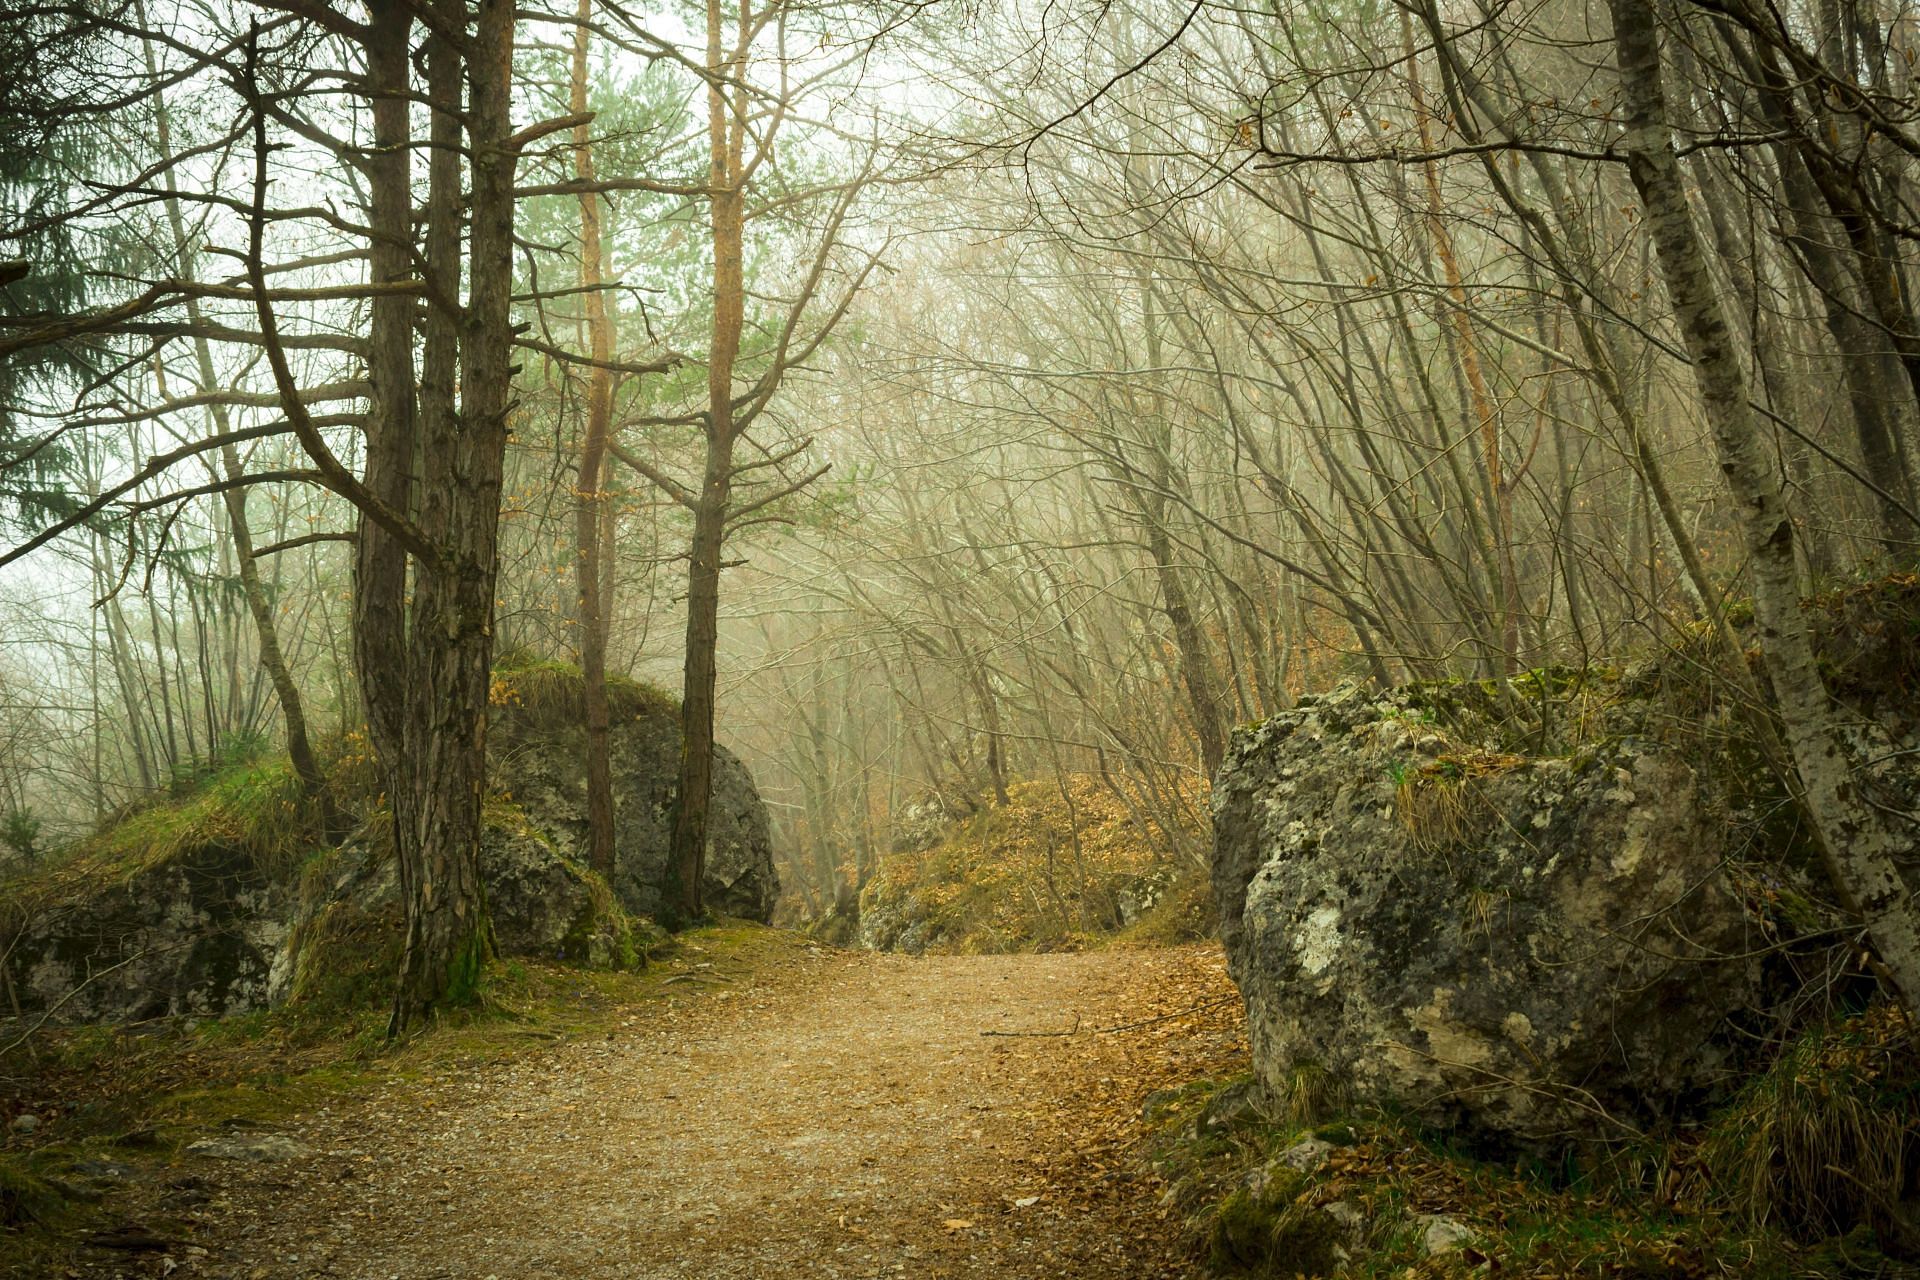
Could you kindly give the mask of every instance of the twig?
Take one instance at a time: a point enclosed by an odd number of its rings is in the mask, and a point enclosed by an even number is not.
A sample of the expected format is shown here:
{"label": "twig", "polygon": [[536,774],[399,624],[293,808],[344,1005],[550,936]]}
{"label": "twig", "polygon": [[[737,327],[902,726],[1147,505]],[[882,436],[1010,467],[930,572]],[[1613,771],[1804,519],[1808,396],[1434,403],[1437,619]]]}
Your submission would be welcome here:
{"label": "twig", "polygon": [[1106,1034],[1135,1029],[1232,1003],[1241,999],[1237,990],[1234,994],[1199,1003],[1184,1009],[1134,1022],[1096,1029],[1092,1034]]}
{"label": "twig", "polygon": [[1069,1037],[1078,1033],[1080,1028],[1080,1017],[1076,1014],[1074,1026],[1070,1030],[1060,1031],[1021,1031],[981,1030],[980,1035],[984,1037],[1028,1038]]}
{"label": "twig", "polygon": [[0,1059],[5,1057],[24,1045],[68,1003],[83,990],[92,985],[96,981],[146,956],[156,949],[149,947],[128,956],[116,963],[96,972],[92,972],[81,982],[69,990],[56,1002],[46,1008],[37,1019],[14,1039],[0,1048]]}

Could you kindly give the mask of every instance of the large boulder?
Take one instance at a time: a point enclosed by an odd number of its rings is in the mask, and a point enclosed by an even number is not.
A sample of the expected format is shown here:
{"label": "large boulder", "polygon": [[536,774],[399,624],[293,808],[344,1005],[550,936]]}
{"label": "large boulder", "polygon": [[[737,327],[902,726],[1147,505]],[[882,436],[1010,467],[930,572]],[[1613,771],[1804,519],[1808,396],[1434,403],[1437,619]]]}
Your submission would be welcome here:
{"label": "large boulder", "polygon": [[[341,1003],[378,999],[395,974],[402,937],[397,875],[385,842],[362,836],[322,849],[323,822],[302,800],[299,782],[283,759],[230,768],[179,794],[156,797],[93,837],[67,861],[0,883],[0,1016],[53,1010],[63,1021],[121,1021],[245,1012],[300,992]],[[613,681],[612,765],[616,820],[616,869],[610,883],[586,870],[585,755],[578,672],[557,664],[537,664],[498,674],[489,758],[495,784],[511,798],[490,800],[480,858],[496,939],[503,952],[603,966],[630,964],[641,945],[633,915],[658,916],[666,896],[671,811],[679,762],[678,719],[670,699],[633,682]],[[717,753],[706,882],[706,904],[722,913],[767,921],[779,892],[765,807],[741,761],[723,750]],[[372,808],[372,783],[348,794]]]}
{"label": "large boulder", "polygon": [[1751,918],[1727,873],[1724,806],[1673,751],[1616,737],[1565,758],[1528,758],[1454,744],[1406,694],[1380,697],[1346,687],[1238,733],[1215,785],[1213,886],[1232,973],[1244,993],[1257,1072],[1269,1092],[1329,1094],[1396,1106],[1431,1124],[1520,1147],[1682,1111],[1712,1093],[1734,1067],[1729,1021],[1756,1001],[1759,980]]}
{"label": "large boulder", "polygon": [[284,914],[289,894],[249,851],[224,844],[196,844],[142,864],[86,856],[52,874],[0,887],[0,978],[4,1013],[50,1011],[63,1021],[137,1022],[165,1016],[205,1016],[260,1007],[267,1000],[269,970],[286,933]]}
{"label": "large boulder", "polygon": [[[273,960],[266,995],[276,1004],[295,996],[343,1005],[373,1000],[393,982],[404,943],[404,908],[390,840],[362,832],[317,858],[304,872],[284,945]],[[480,846],[479,865],[496,946],[502,954],[559,960],[595,968],[627,968],[637,962],[643,940],[605,882],[563,852],[510,806],[490,806]]]}
{"label": "large boulder", "polygon": [[[576,858],[585,858],[588,832],[584,726],[577,711],[579,676],[568,667],[546,666],[502,672],[491,730],[493,782],[563,851]],[[640,685],[619,680],[610,690],[613,713],[610,752],[615,815],[615,863],[612,884],[626,910],[659,919],[669,901],[672,807],[676,798],[681,736],[673,703]],[[716,746],[703,895],[708,910],[766,923],[771,920],[779,892],[766,807],[745,765],[727,749]]]}

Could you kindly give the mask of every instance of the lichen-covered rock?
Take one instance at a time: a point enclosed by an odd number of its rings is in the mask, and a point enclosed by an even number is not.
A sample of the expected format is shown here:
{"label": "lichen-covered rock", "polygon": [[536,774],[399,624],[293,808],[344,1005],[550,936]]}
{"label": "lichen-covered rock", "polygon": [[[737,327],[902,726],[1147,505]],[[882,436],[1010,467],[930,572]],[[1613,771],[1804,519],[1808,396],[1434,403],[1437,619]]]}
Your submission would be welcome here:
{"label": "lichen-covered rock", "polygon": [[[669,852],[680,755],[680,730],[675,717],[648,707],[613,724],[610,751],[615,814],[615,865],[611,883],[628,911],[659,919],[669,898]],[[558,722],[519,714],[510,705],[497,711],[492,725],[494,782],[572,857],[585,857],[587,836],[584,727],[571,720]],[[766,808],[744,764],[729,751],[716,746],[703,894],[708,910],[764,923],[771,920],[779,892]]]}
{"label": "lichen-covered rock", "polygon": [[1669,750],[1618,740],[1562,758],[1532,759],[1455,745],[1405,696],[1378,697],[1347,687],[1239,733],[1214,788],[1214,889],[1231,970],[1245,997],[1257,1073],[1278,1098],[1305,1087],[1398,1106],[1433,1124],[1519,1144],[1608,1129],[1607,1115],[1636,1124],[1699,1101],[1731,1067],[1727,1019],[1755,1001],[1759,980],[1747,913],[1723,871],[1726,823],[1688,765]]}
{"label": "lichen-covered rock", "polygon": [[61,1021],[133,1022],[168,1016],[206,1016],[261,1007],[267,999],[269,969],[285,935],[286,890],[246,852],[210,844],[120,875],[90,863],[40,881],[13,885],[0,917],[0,979],[8,988],[0,994],[5,1012],[53,1011]]}
{"label": "lichen-covered rock", "polygon": [[[363,1002],[394,980],[404,940],[404,917],[396,864],[387,843],[361,836],[320,857],[302,878],[285,946],[275,958],[268,986],[274,1004],[296,996],[340,1004]],[[642,939],[605,882],[562,852],[516,813],[495,811],[483,831],[479,870],[487,890],[489,915],[499,953],[566,961],[595,968],[625,968],[637,963]]]}

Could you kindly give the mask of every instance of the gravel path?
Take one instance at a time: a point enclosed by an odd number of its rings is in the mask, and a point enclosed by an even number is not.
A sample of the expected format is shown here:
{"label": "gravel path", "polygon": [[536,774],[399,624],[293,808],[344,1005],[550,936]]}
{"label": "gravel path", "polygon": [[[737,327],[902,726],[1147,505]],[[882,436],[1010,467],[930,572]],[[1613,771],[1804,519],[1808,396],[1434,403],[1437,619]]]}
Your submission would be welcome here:
{"label": "gravel path", "polygon": [[[198,1158],[205,1199],[191,1273],[263,1280],[318,1276],[405,1280],[620,1277],[624,1280],[796,1280],[801,1277],[1133,1278],[1181,1275],[1155,1182],[1129,1150],[1143,1093],[1216,1070],[1239,1049],[1235,1009],[1190,1016],[1180,1010],[1226,991],[1216,948],[1069,955],[917,958],[827,951],[795,942],[789,959],[728,984],[689,973],[691,995],[666,1012],[650,1005],[607,1039],[569,1044],[451,1078],[407,1081],[289,1128],[305,1153],[262,1165]],[[1096,1030],[1148,1019],[1144,1027],[1097,1034]]]}

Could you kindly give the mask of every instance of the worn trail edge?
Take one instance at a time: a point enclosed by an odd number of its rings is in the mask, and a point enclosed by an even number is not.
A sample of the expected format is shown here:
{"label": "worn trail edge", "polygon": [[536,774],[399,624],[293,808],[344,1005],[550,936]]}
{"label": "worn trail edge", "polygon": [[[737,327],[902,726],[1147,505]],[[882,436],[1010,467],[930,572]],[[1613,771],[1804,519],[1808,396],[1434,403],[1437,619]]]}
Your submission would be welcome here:
{"label": "worn trail edge", "polygon": [[[1141,1099],[1151,1090],[1242,1067],[1245,1046],[1216,947],[1071,955],[918,958],[825,951],[796,940],[787,955],[728,984],[690,968],[683,1000],[641,1009],[615,1034],[442,1079],[408,1082],[298,1122],[290,1130],[308,1154],[260,1168],[206,1161],[217,1190],[208,1208],[210,1272],[260,1280],[282,1277],[621,1277],[635,1280],[821,1277],[1139,1277],[1184,1274],[1157,1184],[1135,1153]],[[1074,1035],[982,1035],[1070,1029]]]}

